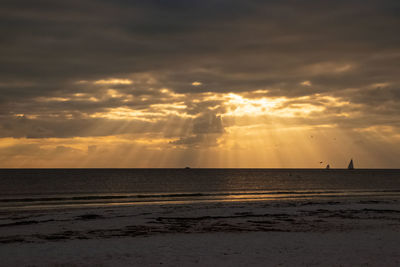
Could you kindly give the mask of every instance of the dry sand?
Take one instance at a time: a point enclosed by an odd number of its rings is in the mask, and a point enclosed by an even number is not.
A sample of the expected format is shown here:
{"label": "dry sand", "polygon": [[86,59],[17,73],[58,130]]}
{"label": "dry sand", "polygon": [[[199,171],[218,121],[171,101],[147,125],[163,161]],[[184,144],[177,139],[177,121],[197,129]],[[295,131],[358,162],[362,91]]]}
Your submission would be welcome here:
{"label": "dry sand", "polygon": [[400,218],[399,199],[392,198],[376,200],[351,199],[335,201],[321,200],[249,202],[204,203],[175,205],[111,206],[99,208],[40,210],[34,211],[1,211],[0,216],[0,266],[179,266],[365,266],[400,266]]}

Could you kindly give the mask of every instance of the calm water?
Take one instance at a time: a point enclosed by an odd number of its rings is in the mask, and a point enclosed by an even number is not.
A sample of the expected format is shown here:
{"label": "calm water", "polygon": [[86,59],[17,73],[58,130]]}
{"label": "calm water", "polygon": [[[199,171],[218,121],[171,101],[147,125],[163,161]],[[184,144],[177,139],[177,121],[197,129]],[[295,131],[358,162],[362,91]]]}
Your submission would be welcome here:
{"label": "calm water", "polygon": [[21,169],[0,169],[0,209],[91,205],[167,203],[181,203],[205,201],[250,201],[274,199],[332,198],[339,197],[382,197],[389,196],[400,197],[400,170],[386,170],[380,169],[364,170],[360,169],[351,171],[345,170],[293,169]]}

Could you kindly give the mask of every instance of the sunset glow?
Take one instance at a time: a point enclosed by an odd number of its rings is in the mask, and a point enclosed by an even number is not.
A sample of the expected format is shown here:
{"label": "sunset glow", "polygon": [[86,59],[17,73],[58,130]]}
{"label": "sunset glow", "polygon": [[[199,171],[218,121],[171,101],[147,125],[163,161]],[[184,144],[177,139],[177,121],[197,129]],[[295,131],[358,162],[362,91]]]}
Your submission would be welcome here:
{"label": "sunset glow", "polygon": [[[0,76],[0,167],[263,167],[278,168],[283,167],[320,168],[326,163],[342,169],[350,158],[355,158],[359,167],[398,167],[400,163],[399,85],[398,64],[400,55],[397,37],[398,22],[388,8],[371,3],[360,9],[332,2],[322,5],[267,3],[252,5],[248,3],[199,4],[193,9],[189,3],[179,11],[170,8],[167,3],[124,5],[105,3],[80,11],[71,2],[68,15],[56,16],[42,10],[30,11],[29,5],[22,10],[11,5],[6,13],[12,29],[6,33],[2,56],[6,68]],[[166,9],[172,12],[167,21],[159,19]],[[32,27],[28,35],[21,25],[23,21]],[[65,32],[65,38],[58,35],[57,26]],[[99,10],[112,10],[108,17]],[[185,19],[172,19],[185,15]],[[332,17],[323,16],[327,11]]]}

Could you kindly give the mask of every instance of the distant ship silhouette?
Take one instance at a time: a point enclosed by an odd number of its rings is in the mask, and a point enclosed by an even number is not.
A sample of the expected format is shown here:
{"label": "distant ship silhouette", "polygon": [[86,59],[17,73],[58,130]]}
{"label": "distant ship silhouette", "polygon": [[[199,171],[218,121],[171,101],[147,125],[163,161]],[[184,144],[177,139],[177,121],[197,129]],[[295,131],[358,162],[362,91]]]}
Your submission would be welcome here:
{"label": "distant ship silhouette", "polygon": [[351,160],[348,166],[348,170],[353,170],[354,168],[353,160],[351,158]]}

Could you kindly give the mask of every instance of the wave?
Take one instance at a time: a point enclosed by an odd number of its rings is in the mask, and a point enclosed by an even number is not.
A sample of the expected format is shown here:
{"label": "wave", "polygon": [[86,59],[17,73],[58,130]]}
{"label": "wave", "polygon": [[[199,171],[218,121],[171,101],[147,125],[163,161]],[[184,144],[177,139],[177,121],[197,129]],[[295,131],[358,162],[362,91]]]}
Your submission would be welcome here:
{"label": "wave", "polygon": [[225,197],[225,198],[234,197],[232,198],[243,196],[243,197],[254,196],[254,198],[265,196],[276,197],[283,194],[285,197],[308,196],[329,195],[330,197],[346,195],[380,194],[400,193],[400,190],[329,190],[325,191],[321,191],[275,191],[229,192],[195,193],[174,193],[168,194],[164,193],[160,194],[129,194],[107,195],[81,195],[77,196],[43,197],[33,197],[11,198],[0,198],[0,203],[46,202],[53,202],[76,201],[94,201],[107,200],[111,201],[116,200],[132,200],[136,199],[145,201],[147,199],[173,199],[198,198],[214,197],[212,198]]}

